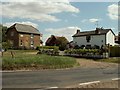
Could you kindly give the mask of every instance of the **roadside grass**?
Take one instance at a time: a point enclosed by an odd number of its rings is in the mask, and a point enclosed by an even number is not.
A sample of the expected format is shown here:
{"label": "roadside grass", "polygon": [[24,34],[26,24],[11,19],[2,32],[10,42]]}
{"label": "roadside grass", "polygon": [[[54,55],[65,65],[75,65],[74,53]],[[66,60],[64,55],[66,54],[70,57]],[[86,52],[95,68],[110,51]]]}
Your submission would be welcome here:
{"label": "roadside grass", "polygon": [[[20,50],[15,50],[13,51],[15,55],[14,54],[14,58],[11,57],[10,51],[4,52],[2,60],[2,70],[14,70],[29,69],[55,69],[66,68],[70,68],[75,66],[78,65],[78,64],[75,58],[63,56],[52,56],[40,54],[41,55],[31,54],[27,53],[27,51],[23,50],[24,51]],[[32,52],[33,51],[28,51],[28,52]]]}
{"label": "roadside grass", "polygon": [[[100,59],[100,60],[98,60],[98,61],[102,61],[102,62],[117,63],[120,64],[120,58],[108,58],[108,59]],[[97,60],[96,61],[97,61]]]}

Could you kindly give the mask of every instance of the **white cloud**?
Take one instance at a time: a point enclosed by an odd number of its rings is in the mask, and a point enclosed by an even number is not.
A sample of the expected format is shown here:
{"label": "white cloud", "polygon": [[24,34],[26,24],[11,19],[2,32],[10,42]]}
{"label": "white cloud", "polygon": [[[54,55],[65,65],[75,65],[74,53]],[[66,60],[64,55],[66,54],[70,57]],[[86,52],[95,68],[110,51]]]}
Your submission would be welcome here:
{"label": "white cloud", "polygon": [[80,22],[84,23],[88,21],[87,19],[84,19]]}
{"label": "white cloud", "polygon": [[74,17],[79,17],[75,14],[70,14]]}
{"label": "white cloud", "polygon": [[[118,5],[116,4],[111,4],[113,5],[109,5],[108,8],[108,16],[111,18],[109,19],[116,20],[118,19]],[[119,8],[120,10],[120,5]]]}
{"label": "white cloud", "polygon": [[101,20],[102,19],[92,18],[88,20],[90,21],[88,22],[94,23]]}
{"label": "white cloud", "polygon": [[[41,0],[36,0],[33,2],[32,3],[33,0],[30,1],[32,2],[25,2],[27,0],[22,0],[23,2],[11,2],[2,4],[2,7],[3,13],[0,13],[3,16],[11,18],[24,18],[36,20],[41,21],[59,21],[60,19],[53,15],[56,13],[68,12],[77,13],[79,12],[79,9],[78,9],[70,4],[71,3],[67,2],[67,0],[64,1],[66,2],[53,2],[53,0],[47,0],[49,1]],[[35,2],[36,1],[38,2]]]}
{"label": "white cloud", "polygon": [[9,27],[14,24],[17,23],[29,25],[31,25],[36,28],[38,27],[38,24],[31,22],[27,21],[25,22],[9,22],[2,24],[5,26]]}
{"label": "white cloud", "polygon": [[81,21],[82,23],[89,22],[94,23],[98,21],[101,21],[102,19],[95,18],[92,18],[88,19],[84,19]]}
{"label": "white cloud", "polygon": [[77,29],[81,29],[77,27],[66,27],[64,28],[60,28],[56,29],[50,28],[45,30],[45,32],[47,33],[43,34],[43,41],[45,42],[49,36],[50,37],[52,35],[58,36],[62,36],[66,37],[70,42],[73,38],[71,37],[76,33]]}
{"label": "white cloud", "polygon": [[[1,2],[39,2],[41,0],[1,0]],[[62,2],[69,3],[69,1],[67,0],[48,0],[51,2]]]}

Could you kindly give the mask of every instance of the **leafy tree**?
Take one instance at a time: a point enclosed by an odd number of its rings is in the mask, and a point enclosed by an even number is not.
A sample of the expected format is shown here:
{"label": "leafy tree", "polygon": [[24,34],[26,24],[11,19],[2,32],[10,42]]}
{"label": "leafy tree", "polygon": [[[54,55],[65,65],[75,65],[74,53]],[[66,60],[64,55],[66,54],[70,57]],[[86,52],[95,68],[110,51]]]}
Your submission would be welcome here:
{"label": "leafy tree", "polygon": [[2,26],[2,42],[6,42],[6,37],[7,27],[6,26]]}
{"label": "leafy tree", "polygon": [[2,41],[2,25],[0,23],[0,44]]}
{"label": "leafy tree", "polygon": [[63,51],[64,49],[65,51],[68,41],[65,37],[59,37],[57,40],[58,44],[57,42],[56,46],[59,46],[59,50]]}
{"label": "leafy tree", "polygon": [[11,44],[9,41],[5,41],[7,42],[2,42],[2,47],[5,51],[10,48],[11,48],[12,45]]}

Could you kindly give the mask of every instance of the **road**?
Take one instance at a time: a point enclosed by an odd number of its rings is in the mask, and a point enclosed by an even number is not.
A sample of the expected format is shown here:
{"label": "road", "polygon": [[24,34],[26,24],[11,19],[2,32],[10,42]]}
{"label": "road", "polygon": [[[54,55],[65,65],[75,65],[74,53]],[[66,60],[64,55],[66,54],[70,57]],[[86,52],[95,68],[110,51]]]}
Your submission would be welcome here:
{"label": "road", "polygon": [[72,85],[80,84],[81,83],[94,81],[103,80],[101,81],[109,80],[113,78],[118,78],[118,67],[99,68],[82,68],[78,67],[80,68],[67,69],[63,70],[44,70],[36,71],[20,72],[3,72],[2,75],[3,81],[2,79],[3,83],[3,88],[41,88],[58,87],[62,87],[62,88],[71,86]]}

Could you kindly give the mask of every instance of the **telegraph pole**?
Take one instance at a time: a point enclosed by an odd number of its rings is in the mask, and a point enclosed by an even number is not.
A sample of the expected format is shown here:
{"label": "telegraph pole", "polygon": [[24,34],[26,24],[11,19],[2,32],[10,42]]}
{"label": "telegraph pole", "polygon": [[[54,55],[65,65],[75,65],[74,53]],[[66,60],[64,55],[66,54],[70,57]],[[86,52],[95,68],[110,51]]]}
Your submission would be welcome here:
{"label": "telegraph pole", "polygon": [[100,21],[96,21],[95,24],[98,29],[99,24],[97,23]]}

